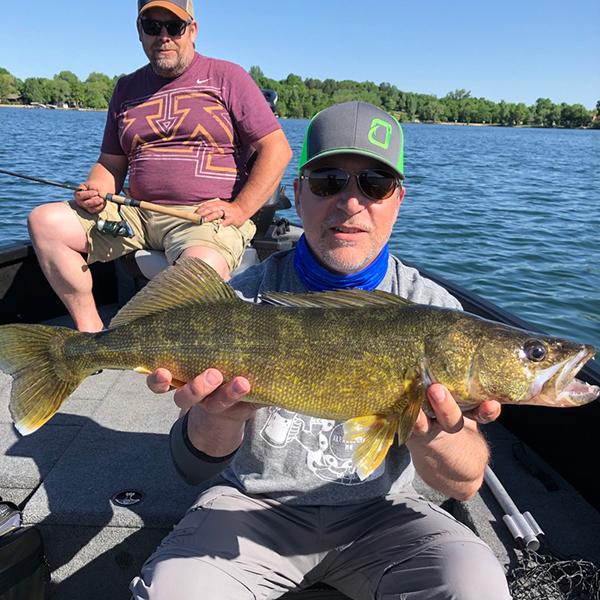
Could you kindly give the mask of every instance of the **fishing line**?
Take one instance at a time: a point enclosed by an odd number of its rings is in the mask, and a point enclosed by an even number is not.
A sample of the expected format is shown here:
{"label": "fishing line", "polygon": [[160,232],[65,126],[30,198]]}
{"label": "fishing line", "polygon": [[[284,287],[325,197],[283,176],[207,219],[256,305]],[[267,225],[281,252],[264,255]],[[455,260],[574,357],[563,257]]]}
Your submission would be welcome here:
{"label": "fishing line", "polygon": [[[168,215],[202,225],[204,221],[202,217],[196,213],[184,211],[166,206],[142,200],[138,200],[127,196],[123,196],[110,193],[103,194],[99,192],[98,195],[103,199],[121,205],[136,207],[141,209]],[[0,173],[46,185],[49,185],[74,191],[81,191],[80,186],[55,181],[23,174],[0,168]],[[134,233],[119,211],[119,216],[121,216],[121,221],[117,222],[109,221],[104,221],[102,225],[103,229],[97,228],[104,233],[110,233],[116,236],[132,237]]]}

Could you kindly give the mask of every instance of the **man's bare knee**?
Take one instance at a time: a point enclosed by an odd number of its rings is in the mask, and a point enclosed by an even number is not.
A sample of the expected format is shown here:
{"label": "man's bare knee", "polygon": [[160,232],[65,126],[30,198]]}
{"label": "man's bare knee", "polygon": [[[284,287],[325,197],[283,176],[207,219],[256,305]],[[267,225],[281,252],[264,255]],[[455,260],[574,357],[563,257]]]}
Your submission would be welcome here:
{"label": "man's bare knee", "polygon": [[230,277],[230,271],[228,263],[222,254],[216,249],[204,246],[194,246],[185,249],[179,258],[194,257],[199,258],[211,266],[223,279],[228,280]]}
{"label": "man's bare knee", "polygon": [[28,225],[31,231],[38,233],[44,233],[55,228],[60,225],[60,221],[64,218],[66,211],[72,210],[64,205],[57,203],[48,203],[37,206],[33,209],[28,216]]}
{"label": "man's bare knee", "polygon": [[28,216],[28,227],[31,238],[36,248],[48,241],[54,244],[63,244],[73,250],[83,252],[87,252],[87,238],[84,230],[74,210],[64,203],[58,202],[43,204],[35,207]]}

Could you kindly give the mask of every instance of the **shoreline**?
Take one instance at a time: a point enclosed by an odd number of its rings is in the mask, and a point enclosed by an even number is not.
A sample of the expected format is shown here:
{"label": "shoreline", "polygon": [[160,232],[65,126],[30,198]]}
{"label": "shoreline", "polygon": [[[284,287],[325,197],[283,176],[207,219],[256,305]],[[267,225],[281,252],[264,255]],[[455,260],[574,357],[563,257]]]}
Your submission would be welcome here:
{"label": "shoreline", "polygon": [[29,104],[12,104],[0,103],[0,108],[14,108],[32,110],[30,109],[53,110],[67,111],[80,112],[106,112],[108,109],[81,108],[66,108],[55,106],[27,105]]}
{"label": "shoreline", "polygon": [[[414,120],[410,121],[402,121],[401,124],[413,124],[436,125],[452,126],[475,127],[491,127],[512,128],[535,129],[551,129],[574,130],[594,130],[600,128],[591,126],[587,127],[572,127],[570,128],[558,126],[554,127],[547,127],[523,124],[517,125],[503,125],[495,123],[474,123],[441,121],[425,121]],[[107,112],[107,109],[81,108],[65,108],[54,106],[43,106],[20,104],[8,104],[0,103],[0,108],[14,108],[31,110],[32,109],[52,110],[82,112]],[[288,117],[277,117],[280,119],[288,119]]]}

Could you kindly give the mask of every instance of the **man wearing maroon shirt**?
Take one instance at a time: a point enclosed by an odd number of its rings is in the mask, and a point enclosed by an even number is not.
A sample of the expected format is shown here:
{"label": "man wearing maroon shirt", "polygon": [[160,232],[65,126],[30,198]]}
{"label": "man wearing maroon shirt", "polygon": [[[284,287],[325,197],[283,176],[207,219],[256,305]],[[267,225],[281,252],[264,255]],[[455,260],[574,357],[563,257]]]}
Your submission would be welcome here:
{"label": "man wearing maroon shirt", "polygon": [[[113,260],[129,252],[144,248],[164,250],[170,264],[187,255],[202,258],[226,279],[239,262],[256,229],[250,218],[274,192],[291,157],[291,150],[280,125],[249,75],[238,65],[200,55],[194,50],[198,26],[194,19],[192,0],[138,0],[138,34],[150,64],[118,80],[109,107],[100,156],[70,203],[50,203],[36,207],[29,216],[30,235],[41,266],[50,283],[67,308],[79,331],[98,331],[104,327],[92,295],[92,280],[87,264]],[[124,206],[119,215],[115,204],[104,201],[100,194],[119,193],[127,177],[131,197],[195,212],[203,217],[204,225]],[[122,215],[133,229],[133,237],[114,237],[99,230],[102,221],[119,221]],[[253,153],[253,167],[249,173],[248,160]]]}

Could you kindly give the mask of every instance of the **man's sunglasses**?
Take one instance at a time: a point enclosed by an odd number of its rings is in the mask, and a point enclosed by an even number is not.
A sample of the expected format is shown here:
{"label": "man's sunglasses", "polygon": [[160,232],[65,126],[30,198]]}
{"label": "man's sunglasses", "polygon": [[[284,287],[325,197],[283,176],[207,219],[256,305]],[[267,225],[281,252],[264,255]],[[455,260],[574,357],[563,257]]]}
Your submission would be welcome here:
{"label": "man's sunglasses", "polygon": [[373,200],[381,200],[389,198],[401,184],[400,178],[391,172],[381,169],[367,169],[357,173],[352,173],[340,168],[325,167],[312,170],[306,174],[302,174],[300,179],[307,179],[310,190],[313,194],[320,197],[327,197],[335,195],[344,189],[352,177],[356,177],[359,189],[364,195]]}
{"label": "man's sunglasses", "polygon": [[160,35],[163,27],[165,28],[169,36],[176,37],[182,36],[188,26],[193,22],[191,20],[185,21],[179,19],[175,20],[164,21],[152,19],[140,19],[140,25],[145,34],[152,36],[156,36]]}

